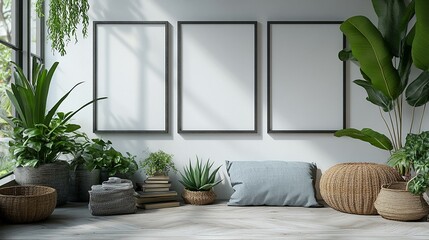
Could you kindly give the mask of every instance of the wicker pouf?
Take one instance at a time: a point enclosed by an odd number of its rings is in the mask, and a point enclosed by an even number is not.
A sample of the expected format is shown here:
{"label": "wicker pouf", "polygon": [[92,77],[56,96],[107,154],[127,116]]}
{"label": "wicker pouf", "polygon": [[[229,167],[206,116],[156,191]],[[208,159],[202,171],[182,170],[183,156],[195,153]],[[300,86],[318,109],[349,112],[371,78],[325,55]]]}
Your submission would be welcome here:
{"label": "wicker pouf", "polygon": [[27,223],[39,221],[46,219],[51,215],[55,208],[57,200],[57,194],[55,189],[50,187],[31,185],[33,186],[17,186],[0,188],[0,216],[6,221],[14,223]]}
{"label": "wicker pouf", "polygon": [[380,190],[382,185],[389,183],[403,180],[399,173],[394,169],[386,165],[371,163],[342,163],[334,166],[329,169],[322,175],[320,183],[320,193],[326,203],[331,207],[339,211],[347,213],[371,215],[369,214],[377,214],[377,211],[374,207],[374,203]]}
{"label": "wicker pouf", "polygon": [[183,198],[185,203],[193,205],[205,205],[213,203],[216,199],[216,195],[212,188],[208,191],[192,191],[185,189],[184,190],[182,194],[182,198]]}

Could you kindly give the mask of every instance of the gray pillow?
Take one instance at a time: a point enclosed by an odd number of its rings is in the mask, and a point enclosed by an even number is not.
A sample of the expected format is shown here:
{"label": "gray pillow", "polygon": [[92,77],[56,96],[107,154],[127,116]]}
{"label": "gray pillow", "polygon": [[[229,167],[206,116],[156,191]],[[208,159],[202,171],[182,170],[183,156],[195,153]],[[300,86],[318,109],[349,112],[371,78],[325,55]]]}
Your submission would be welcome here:
{"label": "gray pillow", "polygon": [[288,206],[319,207],[322,206],[316,201],[314,185],[317,169],[316,165],[311,163],[301,162],[271,161],[226,161],[226,167],[234,191],[227,205],[234,206],[259,205]]}

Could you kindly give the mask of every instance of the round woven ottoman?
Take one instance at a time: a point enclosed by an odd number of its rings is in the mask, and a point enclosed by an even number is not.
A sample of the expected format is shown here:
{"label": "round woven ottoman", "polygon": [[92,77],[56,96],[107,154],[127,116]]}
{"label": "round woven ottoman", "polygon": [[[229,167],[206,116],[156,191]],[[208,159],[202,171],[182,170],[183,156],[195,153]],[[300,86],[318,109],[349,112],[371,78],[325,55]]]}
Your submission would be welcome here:
{"label": "round woven ottoman", "polygon": [[393,168],[386,165],[371,163],[342,163],[334,166],[329,169],[322,175],[320,183],[320,193],[326,203],[331,207],[339,211],[347,213],[368,215],[377,214],[374,204],[382,185],[403,180],[399,173]]}

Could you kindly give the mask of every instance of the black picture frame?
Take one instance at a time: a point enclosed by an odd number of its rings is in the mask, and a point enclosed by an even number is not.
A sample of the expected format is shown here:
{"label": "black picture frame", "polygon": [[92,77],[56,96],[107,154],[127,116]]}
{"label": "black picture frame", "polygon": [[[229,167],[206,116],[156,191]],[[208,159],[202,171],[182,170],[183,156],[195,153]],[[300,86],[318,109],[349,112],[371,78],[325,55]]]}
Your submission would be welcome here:
{"label": "black picture frame", "polygon": [[[178,129],[178,133],[216,133],[214,134],[223,133],[258,133],[258,122],[257,120],[258,112],[258,60],[257,21],[178,21],[178,35],[177,42],[178,54],[177,58],[178,66],[178,100],[177,104],[178,112],[178,119],[177,123]],[[253,26],[253,33],[252,37],[253,45],[253,68],[252,72],[253,76],[253,104],[253,123],[251,129],[185,129],[183,121],[184,116],[183,109],[184,82],[185,80],[183,74],[183,58],[184,54],[183,49],[183,28],[189,25],[249,25]]]}
{"label": "black picture frame", "polygon": [[[339,79],[343,85],[341,89],[342,91],[342,98],[337,100],[342,101],[341,113],[341,126],[338,126],[338,129],[317,129],[313,128],[309,129],[275,129],[273,125],[273,95],[272,62],[272,26],[282,24],[309,25],[307,24],[319,25],[334,24],[339,26],[343,21],[268,21],[267,24],[267,106],[267,132],[270,133],[333,133],[340,129],[346,128],[346,117],[347,113],[346,104],[347,95],[346,86],[347,86],[346,79],[346,73],[347,71],[345,62],[341,62],[338,58],[338,64],[342,64],[342,72],[338,75],[343,79]],[[342,35],[342,46],[338,46],[338,51],[346,47],[346,39],[344,35]]]}
{"label": "black picture frame", "polygon": [[164,27],[165,42],[164,45],[164,76],[165,85],[163,94],[165,95],[164,104],[164,128],[162,129],[99,129],[98,124],[98,102],[94,102],[93,113],[93,133],[132,133],[155,134],[168,134],[170,129],[170,25],[168,21],[94,21],[93,24],[93,84],[93,93],[94,99],[103,96],[99,96],[97,90],[99,85],[98,80],[98,58],[97,60],[98,52],[97,46],[98,40],[98,27],[104,25],[159,25]]}

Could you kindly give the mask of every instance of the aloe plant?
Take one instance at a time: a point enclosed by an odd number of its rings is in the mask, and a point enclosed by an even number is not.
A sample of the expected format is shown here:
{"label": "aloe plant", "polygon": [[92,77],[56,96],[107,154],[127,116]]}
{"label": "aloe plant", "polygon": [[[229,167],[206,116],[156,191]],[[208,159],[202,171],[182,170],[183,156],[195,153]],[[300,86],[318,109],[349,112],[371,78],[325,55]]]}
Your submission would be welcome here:
{"label": "aloe plant", "polygon": [[221,166],[217,168],[210,173],[213,163],[210,163],[209,159],[205,164],[199,160],[198,156],[196,157],[197,161],[195,166],[192,165],[191,161],[189,161],[189,166],[184,168],[184,175],[180,172],[182,179],[178,181],[188,190],[193,191],[208,191],[221,182],[223,181],[221,180],[216,181],[216,175]]}
{"label": "aloe plant", "polygon": [[[340,27],[349,42],[350,48],[340,51],[339,58],[343,61],[352,61],[360,67],[363,79],[354,80],[354,83],[364,88],[367,93],[367,100],[379,107],[381,117],[386,126],[389,137],[383,134],[368,128],[360,130],[351,128],[338,131],[334,134],[338,137],[347,136],[367,142],[381,149],[391,151],[397,151],[402,148],[403,128],[403,104],[405,100],[413,109],[412,122],[408,131],[412,132],[415,127],[415,109],[423,106],[423,113],[420,117],[420,123],[417,131],[420,133],[426,105],[429,100],[429,17],[426,12],[429,7],[429,1],[425,0],[372,0],[373,6],[378,17],[378,28],[366,16],[355,16],[346,20]],[[409,79],[412,64],[421,71],[418,77],[411,82]],[[413,27],[408,29],[409,24]],[[403,169],[402,173],[407,170]]]}

